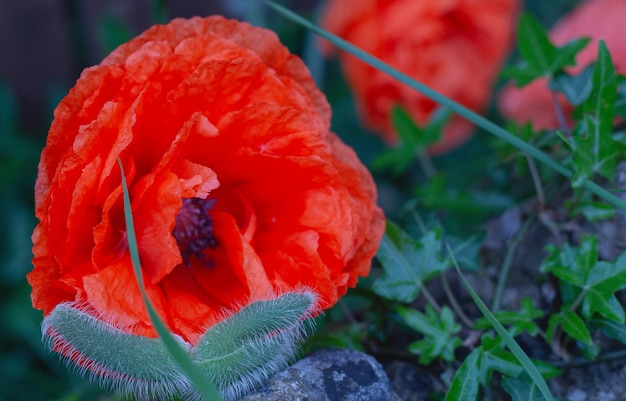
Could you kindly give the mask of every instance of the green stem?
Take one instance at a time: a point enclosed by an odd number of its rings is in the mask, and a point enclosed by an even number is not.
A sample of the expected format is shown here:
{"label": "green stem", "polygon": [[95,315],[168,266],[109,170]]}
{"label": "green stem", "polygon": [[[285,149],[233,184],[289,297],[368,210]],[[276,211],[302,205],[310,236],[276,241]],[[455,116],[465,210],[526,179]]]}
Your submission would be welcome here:
{"label": "green stem", "polygon": [[441,278],[443,287],[451,306],[459,318],[468,328],[473,328],[474,324],[467,316],[463,311],[458,302],[451,289],[447,278],[445,274],[441,274]]}
{"label": "green stem", "polygon": [[568,309],[571,312],[575,312],[580,305],[583,301],[587,291],[586,289],[583,289],[576,299]]}
{"label": "green stem", "polygon": [[[499,138],[504,140],[510,144],[568,178],[573,176],[572,172],[554,160],[547,154],[543,152],[485,118],[403,73],[397,70],[375,57],[346,41],[320,28],[314,24],[285,8],[270,1],[266,1],[266,4],[277,12],[328,40],[342,50],[346,51],[371,66],[386,73],[393,78],[419,92],[434,101],[468,120]],[[590,181],[584,180],[584,187],[617,208],[626,211],[626,202],[618,198],[605,189]]]}
{"label": "green stem", "polygon": [[531,175],[537,194],[537,197],[541,208],[543,208],[545,204],[546,200],[545,195],[538,170],[535,161],[531,157],[527,155],[526,157]]}
{"label": "green stem", "polygon": [[427,289],[423,283],[422,283],[418,286],[420,286],[422,294],[429,304],[439,313],[441,313],[442,308],[432,295]]}
{"label": "green stem", "polygon": [[500,309],[502,297],[509,275],[514,255],[521,241],[532,224],[535,220],[535,216],[530,216],[526,221],[516,235],[515,238],[509,247],[499,275],[491,305],[491,309],[494,313]]}

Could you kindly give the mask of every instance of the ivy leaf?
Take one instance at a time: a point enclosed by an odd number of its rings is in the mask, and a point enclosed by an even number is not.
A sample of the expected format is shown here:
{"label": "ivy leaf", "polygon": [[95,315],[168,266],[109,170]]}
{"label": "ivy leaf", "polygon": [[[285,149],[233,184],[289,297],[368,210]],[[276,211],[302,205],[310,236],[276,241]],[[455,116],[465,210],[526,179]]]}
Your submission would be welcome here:
{"label": "ivy leaf", "polygon": [[[537,335],[539,328],[536,322],[536,320],[544,316],[544,312],[534,308],[532,299],[526,297],[521,300],[521,308],[517,311],[500,311],[494,312],[494,316],[499,320],[502,325],[509,326],[509,333],[514,337],[524,332],[526,332],[533,336]],[[481,330],[490,329],[491,325],[485,317],[483,317],[476,321],[475,328]]]}
{"label": "ivy leaf", "polygon": [[574,106],[578,106],[584,102],[590,95],[592,86],[592,76],[594,68],[594,64],[591,64],[586,67],[577,75],[570,75],[564,72],[560,73],[551,80],[548,85],[549,88],[564,95],[570,104]]}
{"label": "ivy leaf", "polygon": [[610,180],[613,178],[619,155],[619,148],[617,144],[612,138],[612,133],[618,82],[612,60],[605,43],[600,40],[597,59],[593,69],[591,93],[582,105],[582,118],[576,126],[571,141],[573,149],[574,175],[572,179],[572,187],[577,188],[583,185],[584,181],[596,173]]}
{"label": "ivy leaf", "polygon": [[384,270],[384,274],[373,283],[373,289],[378,295],[391,300],[409,303],[414,301],[417,297],[423,284],[447,269],[448,265],[442,257],[442,240],[441,229],[437,228],[429,231],[421,238],[417,240],[411,237],[398,226],[392,222],[388,222],[385,234],[381,242],[377,256]]}
{"label": "ivy leaf", "polygon": [[582,311],[585,318],[590,318],[594,312],[598,313],[609,319],[613,320],[617,322],[624,323],[625,316],[623,307],[614,295],[615,292],[626,287],[626,253],[623,253],[614,263],[598,262],[594,269],[591,271],[585,284],[586,295],[583,301]]}
{"label": "ivy leaf", "polygon": [[552,339],[555,331],[558,327],[562,327],[563,331],[575,340],[591,345],[593,341],[590,334],[581,317],[577,314],[568,310],[564,307],[559,313],[555,313],[550,317],[546,334],[547,338]]}
{"label": "ivy leaf", "polygon": [[523,13],[519,19],[517,31],[517,46],[522,59],[518,66],[507,68],[503,71],[504,75],[514,79],[519,88],[540,77],[551,77],[567,66],[575,65],[575,55],[588,44],[589,39],[575,39],[560,47],[556,47],[551,41],[546,30],[537,19],[528,13]]}
{"label": "ivy leaf", "polygon": [[482,357],[482,347],[478,347],[471,352],[466,358],[454,377],[449,390],[446,395],[445,401],[475,401],[478,395],[480,380],[480,376],[479,375]]}
{"label": "ivy leaf", "polygon": [[548,255],[541,265],[541,272],[550,272],[563,281],[562,288],[569,284],[576,288],[579,294],[571,294],[577,297],[582,291],[582,315],[589,320],[595,312],[609,319],[623,323],[625,318],[624,310],[613,293],[626,286],[626,251],[614,262],[598,261],[597,238],[590,235],[584,239],[578,248],[565,243],[561,250],[553,246],[546,247]]}
{"label": "ivy leaf", "polygon": [[481,339],[483,351],[483,355],[480,368],[480,382],[485,385],[491,382],[491,377],[494,370],[498,371],[506,376],[518,376],[523,370],[522,366],[513,354],[504,350],[501,338],[493,336],[489,334],[484,334]]}
{"label": "ivy leaf", "polygon": [[410,308],[402,306],[398,306],[396,310],[408,326],[424,335],[423,339],[409,345],[409,351],[416,354],[420,355],[419,363],[426,365],[438,357],[450,362],[455,359],[454,351],[462,344],[461,339],[456,336],[462,327],[454,321],[454,316],[451,310],[445,306],[438,312],[428,303],[425,309],[425,314]]}
{"label": "ivy leaf", "polygon": [[424,126],[418,126],[405,109],[399,106],[393,106],[391,114],[392,124],[398,135],[398,145],[381,153],[373,162],[372,167],[376,169],[382,169],[390,167],[395,174],[399,174],[405,171],[414,160],[417,154],[426,150],[426,148],[439,140],[441,133],[451,114],[448,110],[441,108],[436,110],[432,115],[428,123]]}

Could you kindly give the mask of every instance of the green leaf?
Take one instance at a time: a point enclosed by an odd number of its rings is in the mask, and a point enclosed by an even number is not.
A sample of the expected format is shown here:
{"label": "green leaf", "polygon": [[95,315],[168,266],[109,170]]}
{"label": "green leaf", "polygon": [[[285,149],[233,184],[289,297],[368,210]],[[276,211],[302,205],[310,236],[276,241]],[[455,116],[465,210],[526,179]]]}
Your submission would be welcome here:
{"label": "green leaf", "polygon": [[588,44],[589,39],[575,39],[558,48],[551,42],[546,30],[537,19],[530,14],[524,13],[519,17],[517,32],[517,48],[523,59],[517,66],[505,69],[503,73],[507,76],[515,79],[517,85],[521,87],[542,76],[550,77],[567,66],[575,65],[575,55]]}
{"label": "green leaf", "polygon": [[554,77],[548,84],[549,88],[555,91],[563,94],[571,105],[577,106],[583,103],[590,95],[592,86],[592,77],[594,66],[591,64],[576,75],[570,75],[564,72]]}
{"label": "green leaf", "polygon": [[571,184],[575,188],[581,187],[586,180],[596,173],[610,180],[613,178],[619,155],[619,148],[617,144],[612,138],[612,130],[615,113],[615,103],[617,96],[617,87],[618,83],[610,54],[604,42],[600,39],[597,59],[593,69],[591,93],[581,106],[583,115],[582,119],[575,128],[571,141],[574,149],[573,158],[575,173]]}
{"label": "green leaf", "polygon": [[563,293],[569,292],[562,284],[570,284],[577,287],[579,294],[582,290],[582,315],[589,320],[595,312],[609,319],[623,323],[625,318],[624,310],[613,293],[626,286],[626,251],[614,262],[598,261],[597,238],[590,236],[583,239],[579,247],[573,247],[568,244],[564,244],[561,250],[553,246],[545,247],[549,254],[542,263],[540,268],[542,272],[549,272],[565,282],[561,284]]}
{"label": "green leaf", "polygon": [[561,248],[551,245],[546,246],[547,256],[542,263],[540,267],[540,272],[548,272],[553,274],[560,279],[577,286],[582,287],[586,281],[587,275],[597,261],[597,238],[592,236],[588,236],[583,241],[579,247],[573,247],[566,242]]}
{"label": "green leaf", "polygon": [[488,385],[491,381],[491,377],[494,370],[497,371],[506,376],[518,376],[523,372],[523,368],[513,354],[504,350],[504,349],[499,346],[488,350],[484,345],[483,347],[483,357],[481,363],[480,375],[482,385]]}
{"label": "green leaf", "polygon": [[461,339],[457,337],[457,333],[461,330],[461,326],[454,321],[454,316],[451,310],[445,306],[438,312],[428,303],[425,309],[425,314],[404,306],[399,306],[395,309],[408,326],[424,335],[424,339],[413,343],[409,345],[409,351],[420,355],[419,363],[426,365],[438,357],[450,362],[455,359],[454,351],[462,344]]}
{"label": "green leaf", "polygon": [[552,339],[556,327],[562,327],[563,331],[572,338],[587,344],[594,344],[590,334],[581,317],[577,314],[564,308],[558,313],[556,313],[551,316],[549,321],[547,333],[546,332],[548,338]]}
{"label": "green leaf", "polygon": [[415,159],[419,152],[424,152],[428,146],[432,145],[441,137],[441,133],[450,116],[450,112],[444,109],[438,109],[432,115],[429,121],[424,127],[418,126],[405,109],[399,106],[393,106],[391,113],[392,123],[398,134],[398,143],[396,147],[384,151],[373,161],[372,167],[376,169],[381,169],[391,167],[393,172],[397,174],[404,172]]}
{"label": "green leaf", "polygon": [[478,347],[471,352],[466,358],[454,377],[450,387],[445,397],[445,401],[475,401],[478,395],[480,380],[479,374],[482,357],[482,347]]}
{"label": "green leaf", "polygon": [[440,228],[429,231],[419,240],[413,239],[397,225],[388,220],[386,232],[379,247],[377,257],[383,266],[384,274],[373,283],[373,290],[381,296],[392,300],[409,303],[416,299],[423,284],[442,272],[448,267],[441,255],[442,240]]}
{"label": "green leaf", "polygon": [[[569,178],[574,175],[571,171],[545,153],[478,114],[412,78],[344,40],[322,29],[287,9],[271,1],[266,0],[267,5],[285,17],[309,29],[324,38],[340,49],[347,52],[375,68],[387,74],[391,77],[415,90],[449,110],[457,114],[495,136],[506,141],[549,167],[560,174]],[[587,189],[621,210],[626,211],[626,203],[602,187],[590,181],[585,181],[584,185]]]}
{"label": "green leaf", "polygon": [[596,312],[607,318],[620,323],[624,323],[625,317],[623,307],[617,299],[614,293],[622,288],[626,287],[626,253],[623,253],[617,260],[611,263],[603,262],[598,262],[592,271],[590,272],[584,287],[586,294],[583,300],[582,310],[583,314],[586,318],[590,318]]}

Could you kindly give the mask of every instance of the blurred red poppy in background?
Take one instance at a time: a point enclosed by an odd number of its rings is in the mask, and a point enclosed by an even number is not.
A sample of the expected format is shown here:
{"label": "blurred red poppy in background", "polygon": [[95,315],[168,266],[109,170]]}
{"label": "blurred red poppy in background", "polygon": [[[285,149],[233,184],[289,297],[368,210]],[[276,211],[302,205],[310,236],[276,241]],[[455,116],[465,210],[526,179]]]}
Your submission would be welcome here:
{"label": "blurred red poppy in background", "polygon": [[[576,56],[576,66],[566,69],[570,73],[575,74],[579,72],[596,58],[598,50],[598,39],[604,40],[610,52],[617,71],[622,74],[626,72],[626,45],[624,19],[626,12],[626,0],[590,0],[581,4],[558,22],[550,31],[549,35],[553,43],[558,46],[563,45],[573,39],[584,37],[592,38],[591,42]],[[548,129],[555,129],[559,127],[553,96],[547,85],[547,78],[539,78],[523,88],[516,88],[512,83],[503,90],[498,103],[499,108],[504,117],[514,120],[521,124],[531,122],[535,130]],[[571,113],[572,107],[561,94],[555,95],[566,114]]]}
{"label": "blurred red poppy in background", "polygon": [[[518,0],[448,0],[442,1],[414,0],[330,0],[322,16],[323,27],[450,98],[477,112],[483,111],[489,102],[494,82],[511,45],[515,18],[518,5]],[[418,123],[424,124],[438,104],[347,53],[340,53],[340,60],[347,80],[353,91],[361,117],[366,125],[381,135],[386,142],[392,144],[398,139],[390,120],[390,111],[395,104],[403,106]],[[467,121],[456,116],[447,125],[440,140],[429,149],[431,154],[447,152],[460,145],[471,136],[475,127]],[[324,51],[328,55],[332,49],[329,43],[324,43]]]}
{"label": "blurred red poppy in background", "polygon": [[376,188],[371,176],[352,151],[330,132],[330,108],[301,60],[287,51],[272,32],[220,17],[177,19],[166,25],[155,26],[111,53],[101,64],[85,70],[74,87],[57,108],[40,164],[35,190],[38,225],[33,234],[34,270],[28,275],[34,307],[48,315],[59,303],[72,303],[127,333],[156,337],[142,300],[128,254],[118,157],[126,171],[144,277],[149,296],[171,331],[193,345],[206,329],[222,319],[225,311],[287,291],[311,290],[318,295],[318,310],[330,307],[368,271],[384,230],[384,217],[376,202]]}

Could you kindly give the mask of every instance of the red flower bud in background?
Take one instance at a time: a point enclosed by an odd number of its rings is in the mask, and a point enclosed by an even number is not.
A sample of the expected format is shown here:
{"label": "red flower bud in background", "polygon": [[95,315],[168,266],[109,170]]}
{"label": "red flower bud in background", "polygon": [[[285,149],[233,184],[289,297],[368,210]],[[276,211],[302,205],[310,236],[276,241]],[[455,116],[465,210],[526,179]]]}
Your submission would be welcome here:
{"label": "red flower bud in background", "polygon": [[[517,0],[461,0],[441,1],[419,0],[330,0],[322,17],[323,27],[450,98],[477,112],[483,111],[489,102],[494,82],[511,45],[515,18],[518,5]],[[340,53],[340,59],[345,75],[353,91],[361,117],[366,125],[378,133],[389,143],[395,143],[397,136],[390,120],[390,111],[395,104],[403,106],[418,123],[425,123],[436,108],[436,103],[390,77],[346,53]],[[429,149],[431,154],[443,153],[451,150],[469,139],[474,129],[468,121],[455,116],[444,130],[441,140]],[[324,49],[327,54],[332,50],[326,42]]]}
{"label": "red flower bud in background", "polygon": [[[581,51],[576,55],[576,65],[566,69],[570,73],[575,74],[579,72],[590,63],[594,61],[598,52],[598,40],[604,40],[611,54],[617,73],[626,73],[626,40],[624,36],[624,17],[626,13],[626,0],[590,0],[582,3],[559,21],[550,31],[549,35],[554,45],[561,46],[573,39],[584,37],[592,38],[591,42]],[[546,78],[540,78],[521,88],[517,88],[510,83],[501,94],[498,104],[500,110],[504,117],[514,120],[521,124],[531,122],[534,129],[555,129],[559,127],[552,94],[548,87]],[[557,98],[564,110],[569,113],[573,108],[562,95],[558,94]]]}
{"label": "red flower bud in background", "polygon": [[40,164],[35,190],[37,225],[33,235],[34,270],[28,274],[34,307],[44,311],[46,335],[53,336],[53,347],[81,367],[103,376],[126,377],[81,355],[70,340],[60,340],[55,319],[47,320],[58,306],[74,306],[90,315],[80,318],[95,329],[106,323],[122,333],[151,338],[156,336],[135,280],[127,246],[119,158],[125,167],[147,294],[171,332],[193,347],[206,330],[224,319],[226,311],[236,312],[243,306],[288,292],[313,291],[316,301],[315,312],[332,306],[360,276],[366,276],[384,230],[384,217],[376,202],[376,189],[372,177],[353,152],[330,130],[330,108],[300,59],[289,53],[272,32],[220,17],[173,20],[169,25],[155,26],[111,53],[101,64],[85,70],[74,87],[57,108]]}

